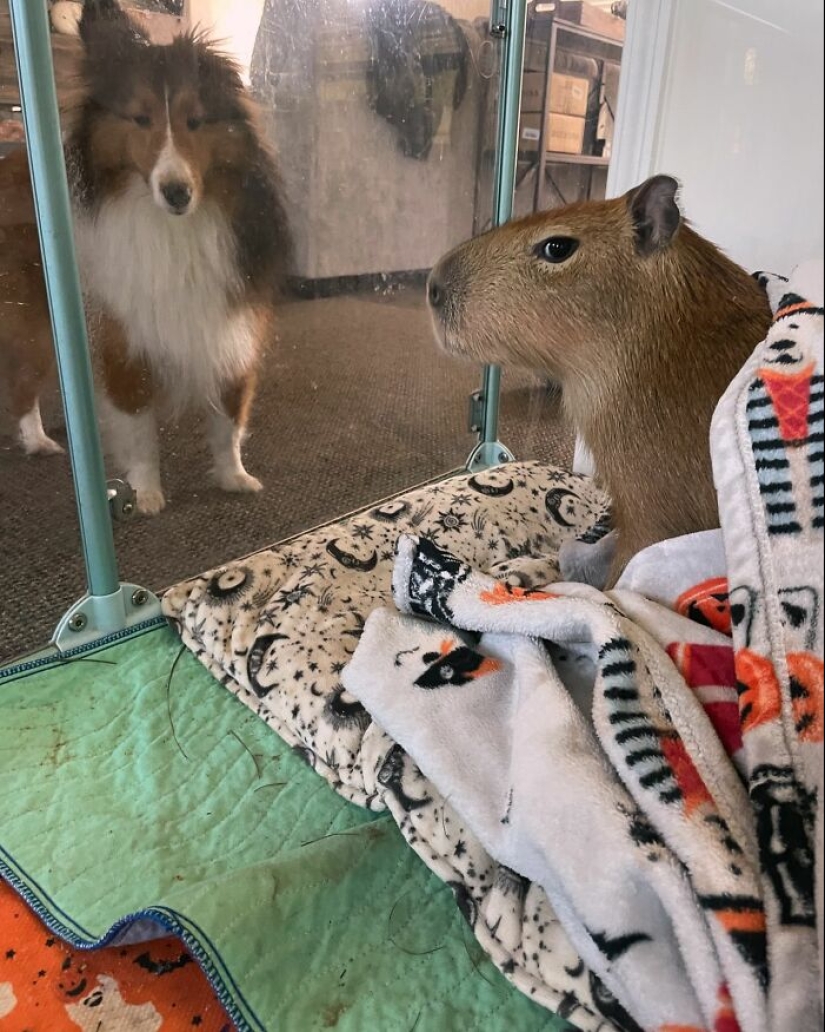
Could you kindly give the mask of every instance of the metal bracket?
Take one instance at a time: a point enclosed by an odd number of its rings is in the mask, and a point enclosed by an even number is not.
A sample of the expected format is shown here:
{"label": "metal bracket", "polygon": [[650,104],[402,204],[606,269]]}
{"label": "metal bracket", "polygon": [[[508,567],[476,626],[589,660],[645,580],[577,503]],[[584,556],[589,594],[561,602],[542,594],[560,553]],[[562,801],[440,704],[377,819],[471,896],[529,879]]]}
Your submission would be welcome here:
{"label": "metal bracket", "polygon": [[480,389],[471,393],[468,399],[468,428],[469,432],[479,434],[483,431],[485,415],[484,392]]}
{"label": "metal bracket", "polygon": [[491,10],[489,35],[499,38],[504,38],[507,32],[508,14],[508,0],[493,0]]}
{"label": "metal bracket", "polygon": [[479,442],[467,460],[466,467],[468,472],[475,473],[515,460],[514,455],[503,445],[499,441],[490,442]]}
{"label": "metal bracket", "polygon": [[131,519],[135,512],[135,492],[128,482],[117,479],[107,481],[107,495],[112,519],[119,521]]}
{"label": "metal bracket", "polygon": [[161,607],[159,598],[148,590],[133,584],[121,584],[118,591],[112,595],[104,596],[85,595],[70,608],[61,619],[52,637],[52,644],[61,651],[91,643],[115,632],[123,630],[161,615]]}

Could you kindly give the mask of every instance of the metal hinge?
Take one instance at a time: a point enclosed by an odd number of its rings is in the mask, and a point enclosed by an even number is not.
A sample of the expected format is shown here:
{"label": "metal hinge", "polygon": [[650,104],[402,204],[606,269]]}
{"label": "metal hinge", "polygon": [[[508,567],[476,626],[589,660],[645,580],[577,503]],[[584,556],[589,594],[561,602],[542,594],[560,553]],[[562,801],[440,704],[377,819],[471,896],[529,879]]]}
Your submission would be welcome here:
{"label": "metal hinge", "polygon": [[490,20],[490,34],[498,38],[502,38],[506,36],[509,10],[508,0],[492,0]]}

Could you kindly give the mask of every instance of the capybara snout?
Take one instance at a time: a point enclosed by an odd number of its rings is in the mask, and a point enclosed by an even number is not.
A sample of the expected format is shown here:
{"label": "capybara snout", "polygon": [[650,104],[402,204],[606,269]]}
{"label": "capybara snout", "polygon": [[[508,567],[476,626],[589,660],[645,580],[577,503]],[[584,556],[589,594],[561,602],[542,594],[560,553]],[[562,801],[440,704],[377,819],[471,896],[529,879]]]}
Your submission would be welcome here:
{"label": "capybara snout", "polygon": [[[627,264],[633,258],[633,234],[624,201],[582,204],[516,221],[464,243],[445,255],[433,268],[428,281],[428,302],[437,339],[446,352],[481,362],[522,365],[543,370],[563,380],[568,363],[575,369],[583,351],[621,318],[622,299],[629,289]],[[620,284],[619,289],[605,295],[604,277]]]}

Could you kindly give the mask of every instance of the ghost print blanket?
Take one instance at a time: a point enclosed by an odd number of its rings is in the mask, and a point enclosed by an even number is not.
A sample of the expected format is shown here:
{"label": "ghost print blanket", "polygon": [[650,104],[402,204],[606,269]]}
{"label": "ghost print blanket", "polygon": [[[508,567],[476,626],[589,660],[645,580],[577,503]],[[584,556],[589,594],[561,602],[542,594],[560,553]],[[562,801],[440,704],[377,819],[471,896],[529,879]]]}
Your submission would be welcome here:
{"label": "ghost print blanket", "polygon": [[586,1032],[621,1029],[805,1032],[821,1027],[822,741],[822,267],[793,281],[763,277],[777,320],[718,408],[713,431],[713,455],[723,529],[661,544],[637,556],[611,594],[559,581],[557,551],[569,541],[597,543],[607,530],[605,500],[587,479],[532,463],[518,463],[430,486],[177,586],[164,596],[164,608],[185,642],[215,676],[291,744],[338,793],[373,810],[389,809],[410,846],[452,889],[460,909],[490,957],[521,990]]}

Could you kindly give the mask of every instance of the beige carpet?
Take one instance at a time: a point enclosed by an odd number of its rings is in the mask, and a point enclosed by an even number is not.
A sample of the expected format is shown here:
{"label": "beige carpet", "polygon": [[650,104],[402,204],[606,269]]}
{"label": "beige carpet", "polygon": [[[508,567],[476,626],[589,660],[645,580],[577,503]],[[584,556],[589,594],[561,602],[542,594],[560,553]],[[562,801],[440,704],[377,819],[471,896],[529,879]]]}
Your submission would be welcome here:
{"label": "beige carpet", "polygon": [[[169,506],[157,519],[137,519],[115,526],[121,578],[157,589],[463,465],[476,439],[466,431],[467,395],[479,385],[480,371],[445,358],[436,351],[420,291],[409,290],[287,303],[282,307],[279,343],[265,365],[246,451],[247,468],[264,481],[266,489],[260,496],[228,496],[212,487],[207,476],[209,460],[197,417],[163,429],[163,475]],[[68,458],[27,458],[14,446],[12,423],[4,410],[0,419],[0,660],[46,643],[61,613],[85,589]],[[573,437],[560,417],[558,397],[535,375],[514,372],[504,377],[500,437],[519,458],[539,458],[566,466],[572,459]],[[45,421],[64,444],[65,434],[56,389],[44,403]]]}

